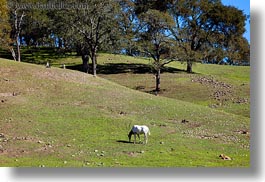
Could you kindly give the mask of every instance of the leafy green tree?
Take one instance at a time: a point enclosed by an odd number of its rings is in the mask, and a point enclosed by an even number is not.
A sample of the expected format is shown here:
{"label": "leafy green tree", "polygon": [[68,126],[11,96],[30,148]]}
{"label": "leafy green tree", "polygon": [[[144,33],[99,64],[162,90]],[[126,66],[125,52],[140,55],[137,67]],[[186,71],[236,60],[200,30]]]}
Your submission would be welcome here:
{"label": "leafy green tree", "polygon": [[94,76],[96,76],[97,57],[97,53],[100,46],[101,45],[108,40],[109,40],[113,30],[117,27],[117,23],[115,18],[115,14],[117,10],[118,5],[116,1],[108,0],[104,1],[98,0],[91,1],[86,1],[87,7],[86,9],[71,10],[67,10],[68,17],[67,21],[70,28],[77,34],[82,37],[89,49],[88,53],[92,61],[92,71]]}
{"label": "leafy green tree", "polygon": [[49,10],[35,9],[28,9],[26,12],[26,16],[24,17],[24,21],[22,25],[20,37],[22,37],[21,44],[24,44],[28,46],[49,46],[54,47],[53,42],[54,42],[51,37],[52,32],[51,29],[52,25],[47,14],[48,14]]}
{"label": "leafy green tree", "polygon": [[146,12],[150,9],[159,10],[157,11],[163,12],[167,12],[168,10],[171,6],[174,1],[175,0],[132,0],[133,3],[134,1],[135,7],[135,13],[138,15]]}
{"label": "leafy green tree", "polygon": [[138,51],[138,48],[136,43],[137,35],[139,31],[138,21],[137,17],[135,13],[135,4],[130,0],[120,0],[119,2],[121,9],[120,13],[118,13],[118,17],[119,31],[119,37],[118,38],[120,42],[120,46],[123,52],[124,52],[124,50],[127,55],[132,56],[137,55]]}
{"label": "leafy green tree", "polygon": [[241,64],[242,62],[249,63],[250,55],[250,47],[247,40],[245,38],[241,37],[236,37],[232,38],[229,38],[231,39],[227,41],[228,46],[225,49],[225,54],[228,59],[228,62],[231,64]]}
{"label": "leafy green tree", "polygon": [[[240,56],[240,60],[248,64],[249,66],[250,62],[250,44],[246,38],[242,38],[239,42],[240,42],[240,50],[239,50],[241,58]],[[242,62],[239,63],[243,64]]]}
{"label": "leafy green tree", "polygon": [[9,0],[10,20],[12,29],[11,34],[11,38],[14,43],[15,52],[13,48],[10,49],[14,60],[20,62],[21,60],[21,54],[20,49],[21,43],[20,39],[22,28],[22,24],[26,15],[26,13],[24,9],[20,9],[19,4],[22,1],[13,0]]}
{"label": "leafy green tree", "polygon": [[[59,49],[72,51],[76,51],[77,55],[82,57],[80,58],[82,58],[83,71],[87,73],[89,72],[89,65],[88,67],[89,59],[89,48],[83,35],[77,32],[72,25],[71,21],[73,21],[73,14],[77,14],[81,11],[86,11],[82,10],[71,9],[69,10],[64,9],[60,10],[52,10],[46,13],[49,18],[51,23],[50,27],[52,34],[57,40],[57,45]],[[71,2],[65,1],[65,3],[69,3]]]}
{"label": "leafy green tree", "polygon": [[139,17],[141,29],[139,33],[138,43],[140,44],[140,48],[142,52],[143,52],[149,57],[153,60],[151,64],[152,67],[155,72],[156,84],[155,91],[158,92],[160,91],[160,86],[161,70],[163,66],[174,60],[175,56],[175,46],[174,42],[167,34],[168,29],[174,25],[174,22],[171,17],[167,12],[162,12],[158,10],[153,9],[149,9],[149,10],[145,12],[138,15]]}
{"label": "leafy green tree", "polygon": [[218,48],[227,49],[234,45],[227,43],[234,37],[242,37],[245,31],[244,27],[246,18],[242,11],[230,6],[224,6],[220,0],[192,0],[188,1],[184,0],[174,1],[170,10],[171,14],[174,18],[175,22],[175,27],[171,31],[172,34],[179,47],[181,47],[185,53],[181,58],[187,62],[187,72],[192,73],[192,66],[193,62],[200,61],[203,57],[203,45],[206,45],[212,49]]}

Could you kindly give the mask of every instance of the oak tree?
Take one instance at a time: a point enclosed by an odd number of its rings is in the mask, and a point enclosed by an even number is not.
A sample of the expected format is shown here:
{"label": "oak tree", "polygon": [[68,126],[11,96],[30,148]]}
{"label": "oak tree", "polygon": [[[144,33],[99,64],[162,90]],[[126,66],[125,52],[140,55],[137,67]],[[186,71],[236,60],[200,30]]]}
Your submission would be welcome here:
{"label": "oak tree", "polygon": [[160,86],[161,70],[165,65],[174,60],[175,56],[176,57],[174,48],[176,47],[174,43],[168,34],[168,29],[174,25],[174,23],[170,15],[166,12],[162,12],[158,10],[153,9],[149,9],[149,10],[145,12],[138,15],[140,20],[141,28],[139,35],[138,42],[140,45],[142,53],[143,52],[149,57],[153,60],[151,64],[152,67],[155,72],[156,84],[155,91],[158,92],[160,91]]}
{"label": "oak tree", "polygon": [[232,38],[241,37],[243,36],[246,17],[242,11],[234,7],[230,6],[226,6],[222,4],[220,0],[192,0],[188,1],[184,0],[174,1],[170,10],[171,14],[174,18],[175,23],[175,27],[171,31],[174,38],[179,47],[182,48],[185,54],[181,58],[187,62],[187,72],[192,73],[192,64],[197,61],[200,61],[203,57],[203,47],[211,47],[211,49],[220,48],[224,50],[234,45],[228,43]]}

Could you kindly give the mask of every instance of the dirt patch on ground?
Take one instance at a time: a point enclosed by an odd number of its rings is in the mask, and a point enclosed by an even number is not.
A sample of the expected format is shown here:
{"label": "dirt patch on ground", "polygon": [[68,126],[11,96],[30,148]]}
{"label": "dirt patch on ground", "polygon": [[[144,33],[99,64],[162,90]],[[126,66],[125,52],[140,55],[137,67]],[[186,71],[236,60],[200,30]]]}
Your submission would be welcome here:
{"label": "dirt patch on ground", "polygon": [[131,157],[137,157],[140,153],[139,152],[129,151],[123,151],[123,154],[125,154]]}
{"label": "dirt patch on ground", "polygon": [[[36,138],[29,136],[11,136],[1,133],[0,134],[0,155],[6,155],[12,157],[18,157],[27,155],[31,155],[33,153],[39,152],[44,153],[42,152],[50,153],[54,151],[53,149],[53,145],[50,143],[45,142],[41,141],[37,138]],[[27,146],[31,146],[30,148]]]}
{"label": "dirt patch on ground", "polygon": [[234,98],[233,101],[233,103],[241,104],[245,104],[249,102],[249,99],[245,98]]}
{"label": "dirt patch on ground", "polygon": [[199,83],[208,87],[211,87],[212,92],[210,93],[210,97],[211,97],[219,103],[211,105],[211,107],[217,107],[225,104],[225,102],[230,101],[233,103],[240,104],[245,104],[249,103],[249,99],[245,98],[242,98],[235,96],[233,86],[224,82],[223,82],[216,80],[212,77],[198,77],[190,79],[192,82]]}
{"label": "dirt patch on ground", "polygon": [[167,129],[167,134],[175,134],[176,132],[176,130],[174,129],[169,129],[168,131]]}
{"label": "dirt patch on ground", "polygon": [[212,108],[224,105],[226,101],[231,101],[235,100],[233,94],[233,90],[234,90],[233,86],[224,82],[220,81],[217,80],[212,77],[198,77],[190,79],[192,82],[199,83],[208,87],[212,90],[208,95],[218,103],[216,104],[211,105]]}
{"label": "dirt patch on ground", "polygon": [[7,93],[0,93],[0,97],[10,97],[19,95],[19,93],[13,92],[9,92]]}
{"label": "dirt patch on ground", "polygon": [[190,81],[195,82],[200,83],[200,84],[208,86],[206,87],[210,87],[214,90],[213,91],[211,94],[212,98],[218,101],[225,101],[231,98],[232,93],[233,89],[232,85],[228,84],[227,83],[216,80],[212,77],[196,77],[198,78],[194,78]]}
{"label": "dirt patch on ground", "polygon": [[190,81],[195,82],[197,82],[202,84],[205,85],[211,86],[217,88],[222,88],[231,89],[232,87],[231,85],[220,81],[216,80],[212,77],[198,77],[194,78]]}
{"label": "dirt patch on ground", "polygon": [[250,131],[245,129],[242,129],[234,131],[236,133],[244,135],[250,135]]}
{"label": "dirt patch on ground", "polygon": [[180,122],[183,124],[184,124],[189,128],[196,128],[201,126],[203,124],[193,121],[191,121],[184,119]]}
{"label": "dirt patch on ground", "polygon": [[216,80],[212,77],[198,77],[191,79],[192,82],[199,83],[203,85],[206,85],[207,87],[211,87],[212,91],[213,90],[210,94],[211,97],[215,100],[222,104],[223,104],[224,101],[227,101],[232,99],[233,89],[232,85],[228,84],[227,83]]}

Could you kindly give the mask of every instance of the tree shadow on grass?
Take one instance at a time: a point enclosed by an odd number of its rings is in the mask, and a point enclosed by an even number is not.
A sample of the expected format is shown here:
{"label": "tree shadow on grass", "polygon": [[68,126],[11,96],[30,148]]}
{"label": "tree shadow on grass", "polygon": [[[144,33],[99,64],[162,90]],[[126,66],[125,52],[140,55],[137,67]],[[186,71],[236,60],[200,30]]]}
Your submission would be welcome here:
{"label": "tree shadow on grass", "polygon": [[[66,65],[66,68],[69,69],[73,70],[78,71],[84,72],[84,69],[82,64],[77,64],[79,65]],[[90,69],[92,65],[89,65],[89,67]]]}
{"label": "tree shadow on grass", "polygon": [[[113,74],[131,73],[136,74],[153,74],[154,72],[152,68],[148,65],[147,64],[143,64],[129,63],[131,64],[125,63],[110,63],[106,64],[98,64],[97,67],[97,74],[106,74],[104,75]],[[161,73],[175,73],[186,72],[185,70],[169,67],[163,67],[161,71]],[[80,65],[67,66],[68,70],[69,69],[80,71],[84,71],[83,66],[82,64],[78,64]],[[89,64],[90,72],[93,64]]]}
{"label": "tree shadow on grass", "polygon": [[[109,64],[99,65],[98,66],[98,73],[101,74],[113,74],[128,73],[141,74],[145,74],[149,73],[150,74],[154,73],[154,71],[151,67],[151,66],[147,64],[125,63],[107,63]],[[176,73],[186,71],[170,67],[164,67],[163,69],[162,67],[161,73],[166,72],[172,73]]]}
{"label": "tree shadow on grass", "polygon": [[[61,50],[63,49],[55,48],[41,47],[37,48],[31,47],[21,47],[20,52],[21,50],[21,61],[24,62],[35,64],[46,64],[46,62],[52,63],[54,65],[57,64],[52,62],[56,61],[58,59],[67,57],[72,56],[72,54],[68,52]],[[13,60],[12,54],[9,51],[0,49],[0,57],[3,58]]]}

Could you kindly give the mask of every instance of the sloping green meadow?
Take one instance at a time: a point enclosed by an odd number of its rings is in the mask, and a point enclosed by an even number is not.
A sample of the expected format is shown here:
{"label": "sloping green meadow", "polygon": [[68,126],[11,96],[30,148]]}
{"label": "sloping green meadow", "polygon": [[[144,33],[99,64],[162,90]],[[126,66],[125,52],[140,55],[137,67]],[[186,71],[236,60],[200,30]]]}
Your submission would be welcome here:
{"label": "sloping green meadow", "polygon": [[[76,71],[52,67],[48,69],[43,66],[16,62],[0,59],[0,166],[29,167],[250,167],[250,118],[242,115],[238,115],[202,105],[177,99],[154,95],[131,89],[100,77],[96,77]],[[132,124],[143,124],[148,125],[151,131],[147,145],[129,143],[127,135]],[[228,155],[232,160],[223,160],[219,158],[220,154]],[[188,122],[183,122],[184,118]]]}

